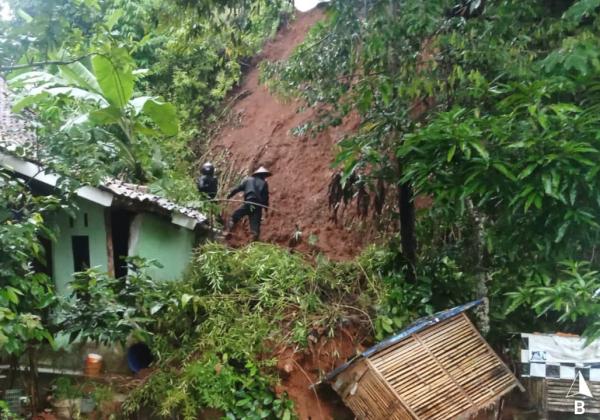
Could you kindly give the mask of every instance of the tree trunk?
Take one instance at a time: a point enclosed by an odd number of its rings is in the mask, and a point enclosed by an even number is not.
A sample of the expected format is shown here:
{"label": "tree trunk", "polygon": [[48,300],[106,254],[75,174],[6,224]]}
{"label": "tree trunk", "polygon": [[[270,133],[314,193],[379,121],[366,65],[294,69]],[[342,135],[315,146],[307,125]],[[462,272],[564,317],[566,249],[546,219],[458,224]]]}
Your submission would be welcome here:
{"label": "tree trunk", "polygon": [[484,266],[485,252],[485,218],[478,211],[473,204],[471,200],[467,200],[467,207],[471,221],[472,227],[472,245],[471,254],[477,282],[475,291],[477,299],[483,299],[483,303],[475,310],[478,327],[484,336],[490,331],[488,288],[488,284],[490,280],[490,275]]}
{"label": "tree trunk", "polygon": [[36,349],[34,345],[30,345],[27,350],[28,354],[29,364],[29,383],[31,403],[32,414],[35,415],[40,407],[39,390],[39,382],[37,366],[36,353]]}
{"label": "tree trunk", "polygon": [[412,186],[409,182],[399,184],[399,197],[400,225],[400,230],[402,253],[408,265],[407,278],[408,282],[414,282],[416,278],[415,270],[416,266],[417,244],[415,228],[416,222],[415,215],[414,196]]}
{"label": "tree trunk", "polygon": [[8,389],[14,388],[15,386],[16,381],[18,373],[19,365],[19,359],[16,355],[11,355],[9,358],[9,366],[10,364],[8,379]]}
{"label": "tree trunk", "polygon": [[148,181],[146,174],[141,164],[141,163],[136,161],[134,169],[134,175],[136,179],[136,182],[144,184],[144,183]]}

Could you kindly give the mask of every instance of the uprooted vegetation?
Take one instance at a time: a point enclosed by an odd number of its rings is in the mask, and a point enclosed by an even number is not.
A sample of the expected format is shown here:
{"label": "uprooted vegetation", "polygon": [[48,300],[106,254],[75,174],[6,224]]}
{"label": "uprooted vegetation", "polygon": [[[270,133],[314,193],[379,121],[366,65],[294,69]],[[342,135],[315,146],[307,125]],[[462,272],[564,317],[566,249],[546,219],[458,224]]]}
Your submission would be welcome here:
{"label": "uprooted vegetation", "polygon": [[[218,409],[232,418],[292,418],[294,412],[285,394],[277,395],[272,391],[277,381],[276,352],[284,348],[305,349],[310,340],[324,336],[333,337],[341,326],[362,333],[364,338],[374,330],[373,320],[385,299],[387,284],[377,267],[390,255],[376,250],[354,262],[336,263],[321,259],[312,265],[299,254],[293,254],[271,245],[255,244],[239,250],[232,250],[213,242],[200,248],[186,277],[182,281],[157,285],[138,281],[135,294],[146,297],[131,305],[129,315],[132,319],[151,317],[153,322],[143,324],[147,330],[143,332],[158,359],[154,370],[141,386],[131,394],[126,404],[126,411],[133,412],[142,407],[149,407],[158,414],[177,413],[185,418],[196,418],[199,407]],[[94,282],[93,287],[117,287],[109,283]],[[109,293],[111,301],[118,302],[120,298],[118,293]],[[87,313],[92,318],[100,318],[92,313]],[[379,253],[379,260],[372,258]]]}
{"label": "uprooted vegetation", "polygon": [[[149,342],[157,359],[153,370],[140,386],[134,390],[125,404],[125,410],[130,413],[145,408],[165,417],[173,413],[185,418],[196,418],[199,407],[217,409],[231,418],[294,418],[293,405],[284,391],[274,393],[278,382],[277,355],[284,351],[309,351],[312,343],[333,338],[341,331],[352,331],[356,347],[369,342],[373,334],[380,336],[392,331],[392,317],[400,324],[433,310],[431,296],[440,294],[425,287],[410,293],[411,287],[394,268],[397,263],[397,253],[384,249],[370,248],[359,258],[351,262],[333,262],[320,257],[312,264],[300,254],[293,254],[273,245],[255,244],[235,251],[219,244],[210,243],[198,249],[188,274],[179,282],[155,283],[138,273],[127,279],[127,293],[119,292],[119,282],[81,281],[75,297],[94,296],[99,305],[87,306],[78,300],[74,306],[86,307],[86,317],[102,327],[95,330],[112,331],[126,319],[132,320],[137,328],[122,333],[123,338],[133,333]],[[124,316],[110,317],[112,313],[123,308]],[[330,368],[338,362],[334,356]],[[316,377],[326,372],[314,372]],[[132,296],[142,297],[131,301]]]}
{"label": "uprooted vegetation", "polygon": [[156,360],[148,375],[130,395],[124,406],[125,411],[131,413],[144,409],[165,417],[174,413],[183,418],[198,418],[199,407],[218,410],[230,418],[290,418],[307,411],[307,397],[318,404],[318,414],[332,401],[321,401],[307,386],[375,339],[381,339],[415,318],[472,298],[472,285],[451,260],[432,256],[419,272],[422,281],[416,286],[406,280],[404,263],[395,246],[389,248],[371,247],[353,261],[334,262],[320,255],[311,261],[299,253],[292,253],[274,245],[257,243],[235,250],[217,243],[208,243],[197,249],[191,265],[183,279],[175,282],[156,282],[144,274],[149,262],[136,258],[129,258],[129,274],[125,278],[113,279],[93,268],[77,275],[72,284],[74,294],[62,305],[60,329],[71,337],[105,343],[126,343],[132,336],[144,341],[151,347]]}

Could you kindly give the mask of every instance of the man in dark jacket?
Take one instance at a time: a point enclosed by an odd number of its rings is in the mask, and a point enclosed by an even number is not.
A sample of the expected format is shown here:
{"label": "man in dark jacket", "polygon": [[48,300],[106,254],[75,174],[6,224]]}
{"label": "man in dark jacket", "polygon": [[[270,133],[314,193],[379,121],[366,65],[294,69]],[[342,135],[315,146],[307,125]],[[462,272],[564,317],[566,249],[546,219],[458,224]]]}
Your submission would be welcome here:
{"label": "man in dark jacket", "polygon": [[272,174],[265,168],[261,166],[251,176],[244,179],[241,184],[230,192],[227,198],[231,198],[239,192],[244,192],[244,204],[234,212],[228,225],[228,230],[231,231],[235,226],[244,216],[248,217],[251,230],[255,241],[259,238],[262,215],[262,210],[268,211],[269,201],[269,194],[266,178]]}
{"label": "man in dark jacket", "polygon": [[197,187],[199,192],[207,195],[211,200],[215,198],[217,193],[218,187],[218,183],[217,179],[214,175],[215,169],[212,163],[207,162],[202,165],[201,171],[201,175],[197,181]]}

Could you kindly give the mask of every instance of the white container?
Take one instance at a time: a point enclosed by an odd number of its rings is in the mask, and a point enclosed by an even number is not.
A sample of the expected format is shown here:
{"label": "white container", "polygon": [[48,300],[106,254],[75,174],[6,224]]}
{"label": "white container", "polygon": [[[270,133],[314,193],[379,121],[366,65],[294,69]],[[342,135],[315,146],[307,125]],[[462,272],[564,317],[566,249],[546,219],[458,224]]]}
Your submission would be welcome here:
{"label": "white container", "polygon": [[63,420],[70,420],[79,416],[81,409],[81,399],[65,399],[61,400],[57,400],[52,402],[53,411],[57,418]]}

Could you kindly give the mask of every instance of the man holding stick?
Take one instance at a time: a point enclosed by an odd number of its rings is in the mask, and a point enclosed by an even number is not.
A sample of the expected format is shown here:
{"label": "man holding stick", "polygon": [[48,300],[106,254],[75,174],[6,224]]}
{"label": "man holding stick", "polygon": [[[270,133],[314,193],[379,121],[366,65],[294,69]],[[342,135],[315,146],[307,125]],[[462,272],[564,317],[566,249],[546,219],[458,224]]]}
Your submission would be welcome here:
{"label": "man holding stick", "polygon": [[227,197],[229,200],[239,192],[244,192],[244,203],[232,215],[231,219],[228,224],[228,235],[243,217],[247,216],[248,218],[254,241],[259,239],[262,216],[262,210],[268,213],[269,199],[269,195],[268,184],[266,180],[271,174],[267,169],[261,166],[251,176],[244,179],[240,185],[232,190]]}

